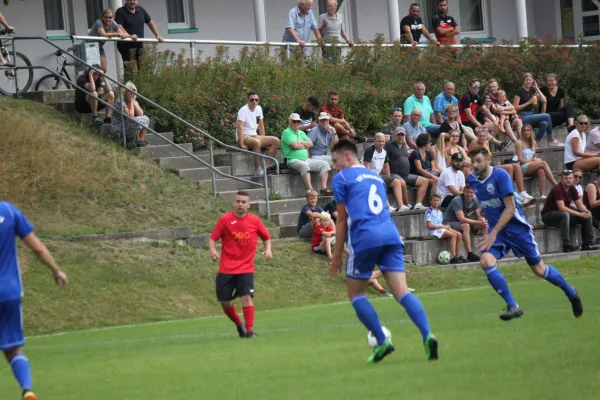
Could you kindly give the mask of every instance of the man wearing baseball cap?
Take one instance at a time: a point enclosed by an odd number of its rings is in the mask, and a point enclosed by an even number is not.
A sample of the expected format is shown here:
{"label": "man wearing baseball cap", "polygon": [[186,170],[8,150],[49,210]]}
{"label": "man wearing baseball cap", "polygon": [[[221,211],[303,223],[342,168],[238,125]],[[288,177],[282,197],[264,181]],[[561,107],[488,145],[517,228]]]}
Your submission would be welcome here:
{"label": "man wearing baseball cap", "polygon": [[295,170],[301,174],[306,190],[314,189],[312,187],[310,171],[319,172],[321,187],[321,195],[328,196],[332,196],[332,191],[327,189],[328,173],[331,169],[327,161],[309,158],[309,151],[313,146],[313,142],[307,137],[305,132],[301,131],[299,128],[301,121],[299,114],[293,112],[289,117],[289,127],[283,131],[281,141],[281,148],[283,157],[287,162],[288,167]]}
{"label": "man wearing baseball cap", "polygon": [[438,183],[438,191],[442,200],[441,207],[444,208],[448,206],[453,199],[455,197],[463,193],[463,191],[465,184],[465,178],[462,171],[463,155],[460,153],[454,153],[451,158],[451,165],[442,171]]}
{"label": "man wearing baseball cap", "polygon": [[309,131],[308,134],[309,139],[313,142],[313,147],[309,149],[310,158],[314,160],[322,160],[328,162],[331,168],[333,166],[332,159],[330,151],[331,147],[339,140],[334,128],[330,124],[330,118],[329,114],[325,112],[321,112],[318,117],[318,125]]}

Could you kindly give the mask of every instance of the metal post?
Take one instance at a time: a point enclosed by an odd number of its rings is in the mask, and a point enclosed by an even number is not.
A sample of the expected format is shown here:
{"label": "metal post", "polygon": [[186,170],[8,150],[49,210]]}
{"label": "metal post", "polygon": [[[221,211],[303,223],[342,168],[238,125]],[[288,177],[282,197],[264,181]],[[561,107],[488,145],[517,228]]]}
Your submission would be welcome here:
{"label": "metal post", "polygon": [[254,16],[255,26],[256,42],[266,42],[267,40],[266,18],[265,15],[265,7],[264,0],[254,0]]}
{"label": "metal post", "polygon": [[264,157],[261,157],[263,173],[264,177],[265,200],[266,208],[266,213],[267,219],[270,219],[270,213],[269,192],[268,177],[267,173],[266,162]]}
{"label": "metal post", "polygon": [[192,67],[194,65],[195,53],[195,47],[194,42],[190,42],[190,50],[191,58],[190,56],[191,62]]}
{"label": "metal post", "polygon": [[125,100],[123,96],[123,89],[120,85],[119,88],[119,97],[121,105],[121,110],[119,110],[120,113],[121,127],[123,138],[123,144],[124,148],[127,148],[124,119],[123,112],[123,103]]}
{"label": "metal post", "polygon": [[517,19],[517,35],[519,41],[524,38],[528,37],[527,16],[527,11],[526,0],[515,0],[516,13]]}
{"label": "metal post", "polygon": [[212,186],[213,194],[216,198],[217,194],[217,189],[215,172],[214,157],[213,146],[213,142],[211,138],[209,142],[210,164],[211,166]]}
{"label": "metal post", "polygon": [[400,26],[399,9],[398,0],[387,0],[388,10],[388,19],[389,27],[390,43],[394,43],[396,41],[400,40]]}

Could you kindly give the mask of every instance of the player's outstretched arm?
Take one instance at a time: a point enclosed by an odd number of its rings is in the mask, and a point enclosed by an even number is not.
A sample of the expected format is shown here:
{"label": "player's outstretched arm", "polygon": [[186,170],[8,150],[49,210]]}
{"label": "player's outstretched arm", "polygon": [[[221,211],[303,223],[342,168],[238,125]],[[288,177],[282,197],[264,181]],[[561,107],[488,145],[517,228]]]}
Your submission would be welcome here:
{"label": "player's outstretched arm", "polygon": [[41,262],[43,263],[52,271],[54,279],[61,289],[67,288],[68,282],[68,277],[59,267],[47,248],[39,239],[36,235],[32,232],[23,239],[24,243],[28,246]]}
{"label": "player's outstretched arm", "polygon": [[219,258],[219,254],[216,248],[216,241],[212,239],[209,239],[209,250],[211,257],[213,261],[217,261]]}
{"label": "player's outstretched arm", "polygon": [[336,241],[333,256],[330,267],[329,273],[332,277],[337,274],[341,271],[342,261],[342,254],[347,235],[347,211],[344,203],[338,202],[336,206],[337,208],[338,216],[336,224]]}
{"label": "player's outstretched arm", "polygon": [[484,240],[480,243],[479,247],[480,251],[484,251],[489,249],[494,243],[496,239],[497,235],[512,218],[516,212],[516,208],[514,196],[511,194],[503,198],[505,207],[498,221],[491,231],[484,236]]}
{"label": "player's outstretched arm", "polygon": [[265,249],[263,253],[264,256],[266,261],[270,261],[272,258],[272,254],[271,239],[270,239],[263,241],[263,242]]}

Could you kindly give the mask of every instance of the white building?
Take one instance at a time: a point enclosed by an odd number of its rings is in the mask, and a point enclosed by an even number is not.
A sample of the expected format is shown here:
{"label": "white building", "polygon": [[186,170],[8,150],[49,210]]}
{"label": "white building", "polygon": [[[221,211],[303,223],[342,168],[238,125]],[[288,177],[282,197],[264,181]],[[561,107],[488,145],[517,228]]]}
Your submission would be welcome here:
{"label": "white building", "polygon": [[[462,31],[459,39],[467,37],[487,42],[515,41],[524,36],[537,36],[543,38],[571,38],[600,39],[600,0],[449,0],[449,14],[455,17]],[[145,8],[156,23],[162,36],[168,39],[241,40],[256,40],[281,41],[287,14],[297,3],[292,0],[140,0],[139,5]],[[86,35],[93,22],[100,17],[103,9],[109,7],[114,9],[125,2],[121,0],[12,0],[10,5],[2,10],[11,25],[15,26],[18,35],[47,37],[62,48],[71,47],[70,34]],[[340,0],[340,11],[347,21],[346,30],[353,40],[372,40],[378,32],[384,34],[387,41],[399,31],[399,20],[407,14],[411,0]],[[26,54],[35,66],[42,64],[54,69],[54,49],[42,42],[29,41],[17,43],[17,50]],[[421,15],[427,25],[436,9],[436,0],[416,0],[422,6]],[[109,60],[109,74],[115,76],[114,52],[110,43],[106,47]],[[314,0],[313,11],[317,17],[319,13],[326,12],[326,0]],[[196,47],[210,55],[214,46]],[[188,46],[169,44],[171,49]],[[40,75],[46,72],[37,71],[34,85]],[[152,38],[152,33],[146,28],[146,37]],[[238,50],[232,47],[233,55]]]}

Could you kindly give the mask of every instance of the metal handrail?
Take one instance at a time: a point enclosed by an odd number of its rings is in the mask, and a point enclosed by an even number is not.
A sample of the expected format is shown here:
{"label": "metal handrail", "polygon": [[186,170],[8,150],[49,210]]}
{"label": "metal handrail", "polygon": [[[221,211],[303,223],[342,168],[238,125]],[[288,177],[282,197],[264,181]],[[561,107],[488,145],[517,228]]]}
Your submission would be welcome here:
{"label": "metal handrail", "polygon": [[[279,162],[276,158],[261,153],[257,153],[241,148],[229,145],[215,138],[202,129],[195,126],[144,96],[136,92],[136,97],[138,97],[182,123],[188,127],[200,133],[209,140],[209,144],[210,164],[207,163],[156,132],[152,129],[148,128],[152,133],[158,134],[159,137],[168,144],[177,148],[185,154],[207,166],[211,169],[211,175],[213,195],[217,197],[216,177],[216,173],[222,176],[242,182],[257,186],[265,189],[265,201],[267,218],[270,218],[269,190],[268,185],[268,178],[266,166],[266,160],[269,159],[274,163],[278,175],[280,171]],[[214,159],[213,142],[227,149],[260,157],[263,171],[264,184],[227,174],[217,170],[214,164]],[[13,53],[16,52],[15,40],[39,40],[43,41],[84,65],[91,68],[92,66],[73,54],[67,52],[44,37],[12,37],[7,39],[13,41]],[[125,85],[112,78],[107,75],[102,76],[118,86],[120,98],[123,99],[123,89],[130,92]],[[19,69],[33,69],[40,68],[48,71],[54,75],[58,75],[56,72],[42,66],[38,67],[21,66],[10,68],[14,70]],[[76,83],[70,82],[76,89],[90,93],[78,87]],[[18,86],[18,82],[16,81],[17,90],[16,97],[20,97]],[[121,110],[117,110],[123,119],[124,114]],[[103,104],[107,103],[99,99]],[[124,134],[125,129],[122,129]]]}

